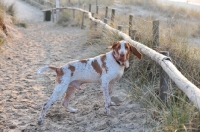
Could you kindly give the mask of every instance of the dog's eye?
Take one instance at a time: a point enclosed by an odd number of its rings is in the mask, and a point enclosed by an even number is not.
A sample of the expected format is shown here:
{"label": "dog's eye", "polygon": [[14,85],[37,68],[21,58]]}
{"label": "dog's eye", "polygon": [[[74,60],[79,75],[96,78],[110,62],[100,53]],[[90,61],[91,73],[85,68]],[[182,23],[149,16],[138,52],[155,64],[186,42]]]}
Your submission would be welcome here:
{"label": "dog's eye", "polygon": [[125,46],[125,49],[128,49],[128,46]]}

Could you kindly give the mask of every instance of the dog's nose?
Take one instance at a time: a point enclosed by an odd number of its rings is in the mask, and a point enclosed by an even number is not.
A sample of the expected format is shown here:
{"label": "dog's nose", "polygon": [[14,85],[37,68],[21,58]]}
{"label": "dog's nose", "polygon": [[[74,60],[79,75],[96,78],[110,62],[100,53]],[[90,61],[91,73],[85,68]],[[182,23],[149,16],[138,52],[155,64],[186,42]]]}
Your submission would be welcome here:
{"label": "dog's nose", "polygon": [[124,54],[120,54],[120,58],[121,56],[122,58],[126,55]]}

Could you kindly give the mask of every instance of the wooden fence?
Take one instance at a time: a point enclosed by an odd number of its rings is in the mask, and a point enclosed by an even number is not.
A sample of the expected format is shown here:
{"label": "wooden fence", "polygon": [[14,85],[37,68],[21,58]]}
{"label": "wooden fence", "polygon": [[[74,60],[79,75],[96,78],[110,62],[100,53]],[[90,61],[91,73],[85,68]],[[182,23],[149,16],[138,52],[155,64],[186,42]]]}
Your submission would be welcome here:
{"label": "wooden fence", "polygon": [[[91,12],[79,8],[73,7],[61,7],[59,8],[52,8],[44,10],[45,11],[50,11],[54,12],[54,10],[62,9],[66,9],[73,10],[73,15],[74,13],[74,11],[77,10],[81,12],[83,12],[83,16],[86,14],[87,14],[90,20],[101,25],[102,26],[106,29],[112,32],[116,33],[124,39],[133,45],[143,54],[147,56],[159,64],[172,81],[174,81],[177,86],[181,89],[194,104],[200,111],[200,89],[192,83],[185,77],[183,76],[179,70],[175,67],[171,61],[171,59],[166,55],[169,53],[159,53],[152,49],[146,46],[145,45],[135,41],[129,36],[133,31],[129,30],[129,35],[126,34],[122,32],[120,26],[119,28],[120,30],[115,29],[107,24],[107,19],[104,19],[104,22],[100,20],[93,17]],[[159,43],[158,38],[159,37],[158,28],[159,22],[157,21],[153,22],[153,23],[155,30],[154,37],[153,35],[155,45],[157,45]],[[166,101],[166,92],[167,88],[165,86],[164,88],[160,90],[163,91],[164,96],[163,96],[160,94],[162,100],[165,101]],[[111,21],[114,21],[115,12],[113,9],[112,12]],[[129,24],[131,24],[132,18],[132,16],[130,16],[129,19]],[[163,83],[167,82],[166,81],[165,75],[163,75],[164,77],[162,78],[165,78]],[[107,14],[107,12],[108,8],[106,8],[105,17]],[[83,24],[84,18],[85,17],[83,17],[82,22]],[[91,9],[90,5],[89,7],[89,11]]]}

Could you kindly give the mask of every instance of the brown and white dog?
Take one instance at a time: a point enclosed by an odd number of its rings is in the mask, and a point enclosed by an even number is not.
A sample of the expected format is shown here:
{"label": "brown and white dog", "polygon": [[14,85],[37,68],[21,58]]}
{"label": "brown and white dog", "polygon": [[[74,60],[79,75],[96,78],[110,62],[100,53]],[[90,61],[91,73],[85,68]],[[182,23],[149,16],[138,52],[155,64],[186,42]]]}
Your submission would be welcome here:
{"label": "brown and white dog", "polygon": [[50,98],[43,106],[43,108],[41,114],[39,118],[38,124],[42,124],[44,119],[44,116],[46,112],[54,102],[65,94],[65,96],[62,104],[65,107],[71,112],[77,112],[77,109],[75,109],[69,106],[69,100],[70,96],[74,93],[76,89],[80,89],[81,85],[87,83],[100,83],[103,91],[103,93],[105,100],[105,113],[109,115],[110,113],[110,106],[112,105],[116,105],[111,100],[109,93],[109,87],[123,75],[124,69],[125,67],[129,67],[129,62],[128,60],[131,53],[140,59],[142,58],[142,56],[140,52],[133,46],[129,43],[125,41],[120,41],[118,42],[114,42],[110,48],[112,48],[112,51],[108,52],[105,54],[100,55],[93,58],[91,58],[69,62],[65,65],[59,68],[48,66],[43,67],[38,70],[38,74],[40,74],[45,70],[49,69],[55,71],[57,75],[57,81],[56,86],[53,93]]}

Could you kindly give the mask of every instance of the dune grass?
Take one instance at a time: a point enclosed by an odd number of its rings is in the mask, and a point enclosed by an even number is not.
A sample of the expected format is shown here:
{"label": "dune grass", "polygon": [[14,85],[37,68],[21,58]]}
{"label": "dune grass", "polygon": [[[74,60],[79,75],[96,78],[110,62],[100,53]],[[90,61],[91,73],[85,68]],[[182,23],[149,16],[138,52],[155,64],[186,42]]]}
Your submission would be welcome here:
{"label": "dune grass", "polygon": [[6,36],[13,37],[11,36],[10,36],[10,32],[9,27],[12,27],[13,24],[19,25],[23,27],[26,27],[26,24],[17,20],[15,13],[16,13],[15,7],[15,3],[10,3],[6,1],[0,1],[0,47],[5,44],[5,41],[6,43],[8,37]]}
{"label": "dune grass", "polygon": [[[146,114],[147,118],[147,124],[151,126],[153,131],[199,131],[200,115],[198,111],[195,107],[189,100],[183,92],[172,82],[170,84],[170,89],[168,95],[168,103],[169,107],[167,107],[160,101],[159,97],[159,76],[160,66],[148,58],[149,57],[144,56],[144,58],[140,61],[134,58],[131,58],[131,65],[125,72],[124,78],[122,80],[126,83],[132,85],[132,89],[127,90],[132,99],[141,103],[144,108],[145,106],[148,110]],[[199,39],[200,31],[200,26],[198,22],[200,16],[198,12],[192,10],[188,10],[180,8],[173,7],[172,11],[164,14],[168,19],[160,22],[160,44],[158,47],[154,48],[152,34],[152,25],[153,17],[149,16],[139,17],[133,17],[134,24],[133,28],[137,30],[137,32],[141,37],[140,42],[158,51],[169,51],[172,61],[181,72],[187,78],[197,86],[200,87],[200,45],[195,45],[190,40],[194,38]],[[101,28],[91,29],[89,34],[91,43],[97,43],[100,45],[111,44],[115,41],[123,39],[117,35],[109,31],[105,31]],[[124,33],[128,33],[128,15],[124,15],[116,16],[114,27],[117,28],[117,25],[121,25],[124,24],[123,29]],[[183,16],[179,14],[180,15],[172,15],[176,17],[169,19],[168,13],[172,12],[176,14],[179,11],[188,14]],[[143,1],[138,1],[139,6],[148,6],[149,10],[153,8],[150,6],[155,6],[150,3],[148,4]],[[166,11],[162,8],[163,4],[161,7],[156,7],[152,10],[161,11]],[[191,18],[186,21],[182,20],[186,18]],[[103,51],[104,50],[100,48]]]}
{"label": "dune grass", "polygon": [[[5,23],[4,21],[5,21],[6,12],[5,11],[5,7],[0,1],[0,27],[2,28]],[[4,35],[0,33],[0,47],[5,44],[5,39]]]}
{"label": "dune grass", "polygon": [[124,0],[122,1],[126,4],[130,4],[129,5],[131,4],[135,6],[139,6],[145,8],[143,9],[148,10],[161,13],[166,16],[170,17],[182,19],[187,18],[200,18],[199,13],[199,12],[195,10],[189,9],[182,7],[175,6],[171,4],[168,4],[160,3],[160,1],[154,0],[147,0],[149,1],[145,0]]}

